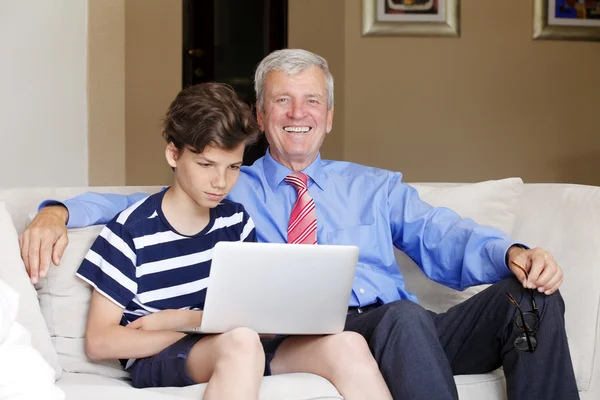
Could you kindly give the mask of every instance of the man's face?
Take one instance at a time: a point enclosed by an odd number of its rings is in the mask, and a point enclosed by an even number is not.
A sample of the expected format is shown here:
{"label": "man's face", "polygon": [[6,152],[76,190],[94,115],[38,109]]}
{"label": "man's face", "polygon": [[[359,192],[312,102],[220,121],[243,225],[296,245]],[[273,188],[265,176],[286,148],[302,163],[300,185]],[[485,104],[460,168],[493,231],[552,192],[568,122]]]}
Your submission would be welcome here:
{"label": "man's face", "polygon": [[310,67],[299,73],[291,76],[286,75],[278,71],[272,71],[266,76],[264,95],[264,108],[257,111],[258,122],[265,133],[270,146],[270,152],[274,159],[293,170],[302,170],[315,160],[326,135],[331,130],[333,117],[333,108],[328,111],[325,77],[323,71],[317,67]]}
{"label": "man's face", "polygon": [[178,151],[172,143],[167,146],[166,153],[167,160],[171,166],[175,168],[175,180],[174,185],[191,200],[202,208],[212,208],[218,205],[227,195],[237,181],[243,159],[244,147],[243,143],[231,151],[211,146],[206,146],[203,152],[198,154],[186,149]]}

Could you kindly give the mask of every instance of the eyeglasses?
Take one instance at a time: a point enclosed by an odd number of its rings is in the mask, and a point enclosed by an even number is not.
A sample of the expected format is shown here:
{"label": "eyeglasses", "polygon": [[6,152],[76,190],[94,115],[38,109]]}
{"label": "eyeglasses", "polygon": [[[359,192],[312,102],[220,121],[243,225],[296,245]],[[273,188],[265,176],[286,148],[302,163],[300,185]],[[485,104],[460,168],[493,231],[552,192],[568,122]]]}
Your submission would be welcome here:
{"label": "eyeglasses", "polygon": [[[515,324],[523,333],[516,338],[514,342],[514,347],[520,351],[533,352],[537,347],[537,339],[536,334],[539,327],[540,319],[538,310],[534,298],[533,289],[528,289],[532,306],[532,311],[527,312],[523,312],[519,303],[510,293],[505,293],[511,302],[518,309],[519,313],[515,318]],[[523,271],[527,280],[528,276],[527,271],[522,267],[511,260],[511,264]]]}

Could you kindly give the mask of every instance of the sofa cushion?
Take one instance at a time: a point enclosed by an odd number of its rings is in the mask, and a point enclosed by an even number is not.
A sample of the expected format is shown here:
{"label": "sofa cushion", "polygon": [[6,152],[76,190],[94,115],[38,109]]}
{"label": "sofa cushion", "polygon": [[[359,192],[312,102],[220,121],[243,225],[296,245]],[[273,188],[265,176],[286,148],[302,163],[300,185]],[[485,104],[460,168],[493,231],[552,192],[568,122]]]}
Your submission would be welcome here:
{"label": "sofa cushion", "polygon": [[[96,375],[64,373],[57,385],[66,393],[67,399],[80,399],[93,400],[97,399],[132,400],[140,399],[149,400],[155,399],[165,400],[188,399],[201,400],[207,384],[200,384],[183,387],[173,387],[134,389],[128,382]],[[301,373],[263,377],[260,393],[260,400],[342,400],[343,398],[329,381],[317,375]]]}
{"label": "sofa cushion", "polygon": [[[127,375],[116,361],[91,362],[84,354],[84,335],[88,308],[92,290],[74,275],[82,259],[99,232],[100,227],[89,227],[84,229],[69,231],[69,244],[59,267],[52,266],[49,270],[47,279],[42,279],[37,286],[40,299],[39,305],[25,272],[23,272],[25,285],[20,285],[17,289],[21,296],[29,290],[29,298],[33,299],[37,311],[39,327],[28,329],[32,332],[34,343],[46,340],[49,344],[48,348],[54,358],[54,363],[47,359],[57,370],[58,375],[62,369],[66,371],[96,373],[111,376],[122,377]],[[22,231],[34,215],[40,202],[47,199],[63,200],[88,191],[127,194],[138,192],[152,193],[160,190],[161,186],[116,186],[109,187],[14,188],[0,191],[0,201],[4,201],[18,233]],[[31,319],[36,313],[27,313]],[[51,342],[48,329],[53,333]]]}
{"label": "sofa cushion", "polygon": [[[600,284],[600,187],[566,184],[528,184],[525,188],[518,218],[514,233],[514,238],[532,247],[541,247],[550,251],[564,272],[564,282],[560,289],[566,307],[565,320],[578,389],[583,390],[590,388],[594,373],[593,369],[594,357],[599,357],[600,352],[595,348],[597,327],[599,323]],[[600,373],[596,371],[596,382],[600,384]]]}
{"label": "sofa cushion", "polygon": [[[65,400],[65,394],[55,386],[55,372],[36,349],[32,345],[30,333],[16,321],[19,305],[19,296],[15,290],[0,279],[0,399],[34,399]],[[35,385],[31,385],[31,376],[35,377]]]}
{"label": "sofa cushion", "polygon": [[[511,234],[515,225],[523,184],[521,178],[510,178],[469,184],[437,183],[417,183],[411,184],[418,192],[422,199],[433,206],[449,208],[463,217],[474,219],[478,224],[493,226],[506,233]],[[426,277],[414,262],[403,252],[397,250],[397,258],[408,288],[412,292],[417,295],[421,304],[427,309],[437,312],[444,312],[452,306],[462,302],[490,285],[480,285],[468,288],[461,292],[444,286],[433,281]]]}
{"label": "sofa cushion", "polygon": [[20,296],[18,313],[16,321],[24,327],[30,333],[33,346],[53,369],[57,379],[60,375],[62,370],[43,317],[41,313],[35,289],[30,282],[20,255],[18,236],[10,216],[5,207],[5,203],[0,200],[0,230],[1,234],[0,247],[0,279],[15,290]]}
{"label": "sofa cushion", "polygon": [[502,369],[498,369],[494,371],[486,374],[460,375],[454,377],[459,395],[460,400],[479,400],[483,399],[488,400],[507,400],[506,389],[506,381]]}
{"label": "sofa cushion", "polygon": [[84,345],[87,317],[92,291],[91,287],[82,280],[76,277],[75,273],[93,242],[100,232],[103,226],[93,226],[85,228],[68,230],[69,243],[58,267],[52,264],[45,279],[41,279],[37,285],[40,307],[50,333],[54,339],[54,344],[63,370],[67,372],[92,373],[120,378],[127,377],[128,373],[123,370],[117,360],[92,361],[87,358]]}

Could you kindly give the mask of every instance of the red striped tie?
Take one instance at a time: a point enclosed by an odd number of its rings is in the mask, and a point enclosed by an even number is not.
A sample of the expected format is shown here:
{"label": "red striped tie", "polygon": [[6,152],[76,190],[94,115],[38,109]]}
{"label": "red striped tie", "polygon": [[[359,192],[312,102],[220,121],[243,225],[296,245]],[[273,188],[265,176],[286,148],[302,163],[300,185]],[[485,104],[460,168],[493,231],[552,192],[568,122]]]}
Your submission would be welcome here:
{"label": "red striped tie", "polygon": [[288,229],[288,243],[299,244],[317,244],[317,226],[315,204],[307,189],[307,175],[301,172],[293,172],[284,179],[288,183],[295,187],[298,195],[298,198],[292,209]]}

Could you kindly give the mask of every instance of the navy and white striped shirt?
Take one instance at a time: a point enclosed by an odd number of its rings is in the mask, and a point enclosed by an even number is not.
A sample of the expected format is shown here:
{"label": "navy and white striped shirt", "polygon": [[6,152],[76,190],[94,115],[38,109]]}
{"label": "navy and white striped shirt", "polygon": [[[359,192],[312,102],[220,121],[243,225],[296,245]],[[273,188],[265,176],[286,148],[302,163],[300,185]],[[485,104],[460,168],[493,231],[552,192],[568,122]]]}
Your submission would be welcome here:
{"label": "navy and white striped shirt", "polygon": [[78,276],[90,284],[106,297],[125,310],[120,324],[124,326],[142,316],[166,309],[183,309],[202,310],[204,306],[213,248],[218,241],[238,241],[255,242],[256,236],[253,222],[241,204],[226,200],[210,210],[210,221],[202,231],[193,236],[180,235],[169,223],[160,209],[166,189],[139,201],[119,214],[107,224],[89,250],[77,272]]}

